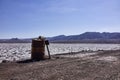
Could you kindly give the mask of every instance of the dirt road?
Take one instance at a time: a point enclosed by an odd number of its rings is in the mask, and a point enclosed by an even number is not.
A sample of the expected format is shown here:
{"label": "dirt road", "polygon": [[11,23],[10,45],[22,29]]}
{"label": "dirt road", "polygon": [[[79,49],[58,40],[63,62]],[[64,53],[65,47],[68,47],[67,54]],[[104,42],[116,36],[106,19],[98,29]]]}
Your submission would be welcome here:
{"label": "dirt road", "polygon": [[[0,66],[0,80],[120,80],[120,51],[118,50],[116,51],[100,51],[95,53],[97,54],[88,55],[80,57],[68,57],[68,53],[67,55],[59,55],[55,56],[50,60],[46,60],[37,62],[21,63],[1,63]],[[82,53],[79,53],[76,55],[80,54]],[[75,55],[70,55],[73,56]]]}

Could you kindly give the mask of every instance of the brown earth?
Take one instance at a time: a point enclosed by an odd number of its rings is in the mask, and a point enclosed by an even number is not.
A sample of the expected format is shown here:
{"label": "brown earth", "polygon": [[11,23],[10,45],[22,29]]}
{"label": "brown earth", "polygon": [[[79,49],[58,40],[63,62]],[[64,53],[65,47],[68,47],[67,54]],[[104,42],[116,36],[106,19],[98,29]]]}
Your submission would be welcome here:
{"label": "brown earth", "polygon": [[[81,57],[74,57],[73,54],[59,55],[57,55],[53,56],[51,60],[46,60],[37,62],[19,63],[12,62],[6,63],[1,63],[0,66],[0,80],[120,80],[120,50],[115,50],[117,51],[104,51],[92,52],[97,54],[83,56]],[[83,53],[78,53],[75,55],[81,54],[85,54],[85,52]],[[68,55],[71,56],[73,57],[68,57]]]}

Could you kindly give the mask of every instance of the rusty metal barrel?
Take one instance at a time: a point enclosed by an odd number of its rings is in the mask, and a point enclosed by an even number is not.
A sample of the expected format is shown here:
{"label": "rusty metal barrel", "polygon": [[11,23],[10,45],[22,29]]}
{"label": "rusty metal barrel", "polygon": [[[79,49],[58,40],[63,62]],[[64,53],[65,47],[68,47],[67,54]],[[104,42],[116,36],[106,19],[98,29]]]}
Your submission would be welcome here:
{"label": "rusty metal barrel", "polygon": [[43,60],[45,55],[45,39],[40,37],[36,39],[33,39],[32,42],[32,49],[31,54],[32,52],[31,56],[32,60]]}

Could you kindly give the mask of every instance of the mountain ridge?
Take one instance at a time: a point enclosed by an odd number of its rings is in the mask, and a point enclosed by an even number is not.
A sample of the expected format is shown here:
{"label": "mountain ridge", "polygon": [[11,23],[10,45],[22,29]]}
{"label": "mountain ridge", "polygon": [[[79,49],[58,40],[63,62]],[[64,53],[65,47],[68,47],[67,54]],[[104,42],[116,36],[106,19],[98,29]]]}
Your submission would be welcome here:
{"label": "mountain ridge", "polygon": [[[103,33],[97,32],[87,32],[77,35],[68,35],[70,36],[60,35],[52,37],[46,37],[46,40],[47,38],[50,42],[55,43],[120,43],[120,32],[116,32],[112,33],[108,32],[101,32]],[[26,39],[28,38],[24,39],[13,38],[11,39],[0,39],[0,43],[28,43],[32,42],[32,40],[33,38]]]}
{"label": "mountain ridge", "polygon": [[60,34],[60,36],[53,37],[50,39],[48,39],[52,42],[66,42],[70,43],[74,42],[83,43],[120,43],[120,33],[116,32],[112,33],[106,32],[101,33],[99,32],[87,32],[83,33],[79,35],[71,35],[67,36],[63,35],[62,38]]}

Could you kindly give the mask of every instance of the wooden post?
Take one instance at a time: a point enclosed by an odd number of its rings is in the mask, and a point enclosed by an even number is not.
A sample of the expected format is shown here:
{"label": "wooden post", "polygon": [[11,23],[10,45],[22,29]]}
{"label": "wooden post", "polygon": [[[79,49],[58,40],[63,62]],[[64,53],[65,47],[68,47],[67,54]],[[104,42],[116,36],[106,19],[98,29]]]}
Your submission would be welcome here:
{"label": "wooden post", "polygon": [[48,45],[49,45],[49,41],[47,40],[45,40],[46,47],[48,52],[49,59],[51,59],[51,57]]}

